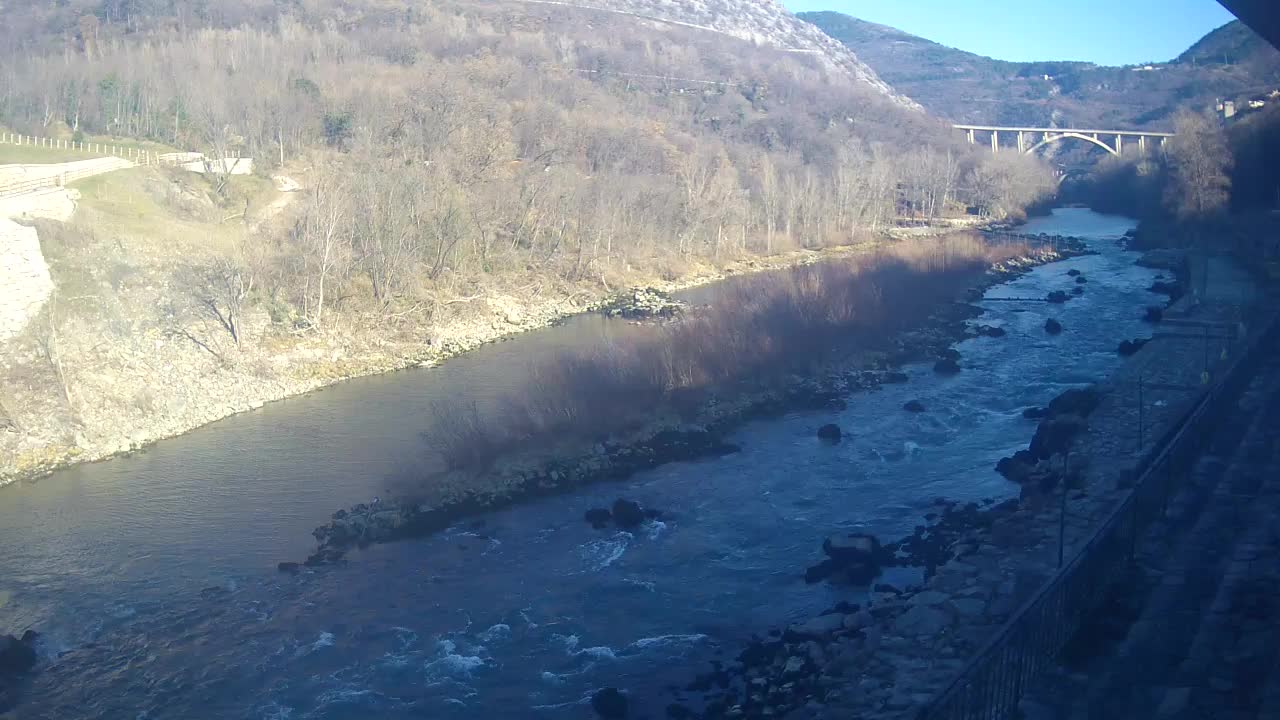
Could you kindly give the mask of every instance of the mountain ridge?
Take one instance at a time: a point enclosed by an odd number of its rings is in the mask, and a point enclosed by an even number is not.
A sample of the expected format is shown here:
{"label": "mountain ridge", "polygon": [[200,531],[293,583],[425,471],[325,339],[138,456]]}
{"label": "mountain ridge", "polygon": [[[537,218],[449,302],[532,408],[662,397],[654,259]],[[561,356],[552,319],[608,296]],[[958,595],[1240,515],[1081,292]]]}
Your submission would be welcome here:
{"label": "mountain ridge", "polygon": [[692,0],[676,3],[665,0],[595,0],[589,3],[560,0],[519,0],[532,4],[550,5],[591,11],[616,13],[653,21],[669,23],[702,30],[716,32],[758,44],[769,45],[788,52],[815,53],[832,69],[845,72],[857,81],[868,85],[900,106],[922,111],[922,106],[887,83],[849,47],[789,11],[777,0]]}
{"label": "mountain ridge", "polygon": [[797,14],[848,46],[887,82],[922,105],[928,112],[959,123],[1015,125],[1065,125],[1157,130],[1167,128],[1173,114],[1183,107],[1213,108],[1219,99],[1244,99],[1280,87],[1280,53],[1237,20],[1214,30],[1182,54],[1168,62],[1114,67],[1079,61],[1014,62],[996,59],[949,47],[895,28],[828,11]]}

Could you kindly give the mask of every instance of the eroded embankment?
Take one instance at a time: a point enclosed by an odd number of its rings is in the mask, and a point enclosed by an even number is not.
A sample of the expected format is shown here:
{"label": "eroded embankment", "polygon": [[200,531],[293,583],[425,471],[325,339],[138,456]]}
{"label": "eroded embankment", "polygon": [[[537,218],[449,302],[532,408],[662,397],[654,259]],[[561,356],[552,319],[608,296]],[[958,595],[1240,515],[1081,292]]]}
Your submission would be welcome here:
{"label": "eroded embankment", "polygon": [[[295,333],[284,331],[263,306],[244,307],[240,325],[242,342],[234,344],[203,316],[189,327],[166,313],[188,300],[174,284],[173,269],[196,261],[199,254],[138,242],[116,246],[111,230],[87,233],[79,227],[49,223],[39,231],[56,288],[56,316],[47,308],[3,349],[9,362],[0,372],[13,422],[8,432],[0,432],[0,484],[47,474],[58,468],[134,452],[161,439],[179,436],[215,421],[351,379],[409,368],[431,367],[496,341],[556,324],[607,299],[608,289],[589,282],[541,294],[499,288],[445,307],[431,322],[382,323],[342,322],[322,331]],[[859,257],[893,242],[892,238],[879,237],[861,243],[815,251],[800,251],[714,263],[690,264],[673,280],[637,274],[637,281],[670,292],[714,283],[721,280],[833,259]],[[132,180],[145,185],[154,180],[139,176]],[[102,263],[102,258],[119,256],[120,262]],[[77,212],[104,212],[97,206]],[[47,350],[56,347],[56,365]],[[112,329],[129,326],[127,335]]]}

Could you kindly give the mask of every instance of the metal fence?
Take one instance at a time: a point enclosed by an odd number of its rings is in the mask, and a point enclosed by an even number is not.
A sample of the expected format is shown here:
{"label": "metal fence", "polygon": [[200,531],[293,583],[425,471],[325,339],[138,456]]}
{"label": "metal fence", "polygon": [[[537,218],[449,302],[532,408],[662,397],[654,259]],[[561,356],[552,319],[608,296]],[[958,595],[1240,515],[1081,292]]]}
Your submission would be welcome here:
{"label": "metal fence", "polygon": [[1139,536],[1166,510],[1168,499],[1206,444],[1216,420],[1248,383],[1262,353],[1261,348],[1276,336],[1280,323],[1274,316],[1247,340],[1245,347],[1232,357],[1224,370],[1191,407],[1183,418],[1162,436],[1136,467],[1134,489],[1093,534],[1084,547],[1035,593],[966,665],[953,682],[917,714],[918,720],[1001,720],[1010,716],[1030,682],[1043,670],[1055,662],[1062,648],[1079,628],[1087,614],[1098,606],[1108,586],[1130,569]]}

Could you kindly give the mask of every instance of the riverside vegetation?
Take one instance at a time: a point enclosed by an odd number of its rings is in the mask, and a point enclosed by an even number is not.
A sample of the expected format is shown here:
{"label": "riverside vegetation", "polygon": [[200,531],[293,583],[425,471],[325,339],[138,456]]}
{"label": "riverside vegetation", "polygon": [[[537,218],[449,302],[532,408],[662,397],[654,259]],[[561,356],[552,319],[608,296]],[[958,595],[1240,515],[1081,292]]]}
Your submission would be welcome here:
{"label": "riverside vegetation", "polygon": [[[39,318],[4,348],[0,393],[0,478],[28,476],[69,461],[104,457],[269,401],[355,375],[432,362],[508,333],[543,325],[630,286],[680,287],[740,270],[813,259],[813,251],[874,242],[901,216],[927,221],[957,214],[1014,219],[1055,188],[1049,168],[1030,158],[975,152],[930,118],[840,60],[742,41],[727,34],[605,13],[547,5],[447,2],[398,10],[372,0],[284,5],[264,0],[228,0],[216,3],[9,3],[9,15],[23,20],[6,34],[0,123],[22,133],[70,138],[80,133],[130,137],[218,155],[251,154],[263,176],[195,178],[168,169],[138,168],[77,184],[80,208],[70,223],[37,222],[56,289]],[[275,191],[265,175],[289,176],[304,188],[293,195]]]}

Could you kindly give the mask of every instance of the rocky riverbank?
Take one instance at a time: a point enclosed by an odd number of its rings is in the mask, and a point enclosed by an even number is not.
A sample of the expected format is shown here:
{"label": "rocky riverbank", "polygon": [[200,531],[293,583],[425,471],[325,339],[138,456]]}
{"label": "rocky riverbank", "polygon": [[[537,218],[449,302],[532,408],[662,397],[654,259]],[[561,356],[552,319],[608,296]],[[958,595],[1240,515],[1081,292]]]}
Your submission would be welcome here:
{"label": "rocky riverbank", "polygon": [[[446,301],[429,323],[394,323],[333,320],[327,328],[299,334],[282,330],[266,306],[246,307],[240,322],[241,343],[213,342],[210,335],[185,333],[155,325],[155,319],[139,315],[127,318],[135,331],[102,339],[103,329],[86,320],[51,337],[47,317],[38,317],[2,346],[5,360],[0,367],[0,459],[0,484],[42,476],[62,467],[131,453],[159,440],[180,435],[217,420],[353,378],[411,368],[431,367],[487,344],[558,323],[571,316],[595,309],[619,296],[594,283],[544,293],[491,290],[478,297]],[[877,238],[866,242],[816,251],[807,250],[685,267],[679,277],[645,277],[638,307],[661,314],[676,312],[668,294],[740,276],[873,252],[892,239]],[[165,281],[139,274],[125,288],[131,293],[130,306],[153,309],[167,303]],[[49,263],[80,267],[87,259],[50,257]],[[64,299],[61,310],[50,306],[43,312],[70,316]],[[41,237],[45,243],[68,244],[66,239]],[[193,341],[191,337],[205,337],[206,348]],[[57,232],[51,225],[41,233]]]}
{"label": "rocky riverbank", "polygon": [[[710,672],[696,677],[667,710],[671,718],[910,718],[943,689],[1035,590],[1056,571],[1058,552],[1070,558],[1128,492],[1140,453],[1134,452],[1134,422],[1141,419],[1149,437],[1158,437],[1175,425],[1198,398],[1178,388],[1194,388],[1202,371],[1212,378],[1229,356],[1227,351],[1205,371],[1201,346],[1172,337],[1141,347],[1114,376],[1094,387],[1062,393],[1049,407],[1027,416],[1041,421],[1031,448],[1000,462],[1022,485],[1021,498],[985,508],[942,506],[910,539],[882,545],[875,538],[830,536],[821,544],[826,560],[809,570],[807,579],[873,585],[865,603],[842,604],[813,619],[768,631],[748,644],[733,664],[713,664]],[[1249,309],[1232,304],[1241,295],[1228,289],[1217,297],[1185,298],[1168,307],[1168,316],[1219,323],[1225,318],[1249,318]],[[876,572],[901,563],[924,568],[924,581],[904,589],[874,584]],[[1142,410],[1135,408],[1134,381],[1140,376],[1165,388],[1159,393],[1149,389]],[[1168,268],[1176,271],[1183,263],[1174,260]],[[1066,546],[1059,547],[1060,526]]]}
{"label": "rocky riverbank", "polygon": [[[723,439],[727,431],[755,417],[798,409],[838,406],[850,392],[873,390],[882,384],[906,381],[906,376],[893,369],[908,362],[936,359],[947,366],[939,372],[960,371],[952,345],[963,338],[992,331],[969,327],[965,322],[982,312],[966,302],[951,302],[936,310],[923,325],[887,339],[883,346],[837,356],[822,371],[810,377],[795,377],[780,386],[761,387],[753,391],[738,389],[726,396],[709,398],[690,421],[659,417],[640,431],[559,453],[556,457],[535,456],[510,458],[481,474],[454,472],[432,480],[442,499],[428,503],[411,498],[391,499],[374,505],[364,504],[338,511],[329,522],[315,530],[319,548],[304,564],[319,565],[340,559],[349,549],[371,543],[392,541],[430,534],[468,515],[505,506],[532,497],[567,491],[591,482],[622,478],[661,464],[734,451]],[[1060,241],[1061,251],[1044,245],[1030,256],[1005,262],[989,269],[966,294],[969,299],[980,297],[985,289],[1043,264],[1084,252],[1083,244]],[[296,569],[295,563],[283,563],[282,569]]]}

